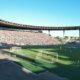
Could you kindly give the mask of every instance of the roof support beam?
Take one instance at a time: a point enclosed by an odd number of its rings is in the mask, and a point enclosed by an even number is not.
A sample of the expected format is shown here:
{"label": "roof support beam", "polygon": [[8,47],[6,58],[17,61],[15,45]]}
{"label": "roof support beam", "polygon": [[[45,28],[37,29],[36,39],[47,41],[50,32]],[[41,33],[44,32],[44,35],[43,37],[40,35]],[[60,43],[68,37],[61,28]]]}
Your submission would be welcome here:
{"label": "roof support beam", "polygon": [[7,28],[18,29],[22,29],[26,30],[24,29],[29,30],[80,30],[80,26],[62,26],[64,27],[59,26],[55,26],[49,27],[51,26],[39,26],[29,25],[25,25],[11,22],[5,21],[0,19],[0,27]]}

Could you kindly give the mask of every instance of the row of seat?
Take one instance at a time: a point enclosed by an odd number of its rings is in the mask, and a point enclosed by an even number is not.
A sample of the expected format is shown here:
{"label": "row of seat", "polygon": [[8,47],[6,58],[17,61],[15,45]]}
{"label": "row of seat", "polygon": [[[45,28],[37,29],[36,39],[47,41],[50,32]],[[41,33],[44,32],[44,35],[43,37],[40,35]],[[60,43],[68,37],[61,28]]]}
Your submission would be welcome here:
{"label": "row of seat", "polygon": [[56,39],[52,37],[47,34],[43,33],[38,33],[32,32],[26,31],[28,32],[20,31],[16,31],[4,30],[0,30],[0,42],[10,44],[24,45],[49,45],[58,44],[59,43],[57,39],[56,41]]}

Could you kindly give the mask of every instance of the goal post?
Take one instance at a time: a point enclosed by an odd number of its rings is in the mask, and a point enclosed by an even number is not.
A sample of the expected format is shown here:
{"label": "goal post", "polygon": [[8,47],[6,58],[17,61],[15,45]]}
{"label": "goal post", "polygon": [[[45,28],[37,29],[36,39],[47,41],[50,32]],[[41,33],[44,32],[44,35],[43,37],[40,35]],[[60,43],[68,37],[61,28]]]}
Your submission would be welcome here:
{"label": "goal post", "polygon": [[18,53],[19,52],[20,54],[22,50],[21,47],[17,47],[15,46],[11,48],[10,47],[10,52],[14,52]]}
{"label": "goal post", "polygon": [[37,55],[36,56],[36,60],[40,60],[43,61],[50,63],[58,62],[58,53],[54,52],[50,52],[46,51],[42,50],[44,51],[39,51]]}

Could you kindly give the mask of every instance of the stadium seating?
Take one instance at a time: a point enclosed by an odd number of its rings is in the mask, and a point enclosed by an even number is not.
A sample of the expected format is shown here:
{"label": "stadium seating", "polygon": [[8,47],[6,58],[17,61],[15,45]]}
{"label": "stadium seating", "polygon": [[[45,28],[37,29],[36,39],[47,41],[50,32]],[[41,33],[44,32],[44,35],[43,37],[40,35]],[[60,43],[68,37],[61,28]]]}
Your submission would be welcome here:
{"label": "stadium seating", "polygon": [[18,31],[4,30],[0,30],[0,43],[12,44],[21,45],[52,45],[60,43],[59,42],[59,41],[52,37],[47,34],[43,33],[36,32],[24,31]]}

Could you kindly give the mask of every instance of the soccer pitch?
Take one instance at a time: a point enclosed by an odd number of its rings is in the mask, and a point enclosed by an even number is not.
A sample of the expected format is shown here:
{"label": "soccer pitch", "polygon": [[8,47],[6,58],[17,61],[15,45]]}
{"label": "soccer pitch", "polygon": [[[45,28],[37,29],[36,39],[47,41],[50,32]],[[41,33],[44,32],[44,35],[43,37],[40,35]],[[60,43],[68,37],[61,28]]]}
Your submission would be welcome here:
{"label": "soccer pitch", "polygon": [[79,76],[80,72],[80,49],[79,45],[59,45],[50,47],[46,47],[42,48],[44,47],[36,48],[38,47],[34,48],[35,47],[25,48],[13,49],[7,50],[13,54],[15,53],[16,54],[20,55],[24,57],[26,57],[26,59],[22,58],[18,58],[19,60],[19,64],[20,64],[27,69],[28,69],[33,72],[35,73],[39,73],[44,71],[48,71],[47,70],[58,75],[62,77],[65,77],[69,79],[70,80],[80,80],[80,74]]}

